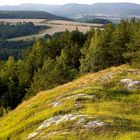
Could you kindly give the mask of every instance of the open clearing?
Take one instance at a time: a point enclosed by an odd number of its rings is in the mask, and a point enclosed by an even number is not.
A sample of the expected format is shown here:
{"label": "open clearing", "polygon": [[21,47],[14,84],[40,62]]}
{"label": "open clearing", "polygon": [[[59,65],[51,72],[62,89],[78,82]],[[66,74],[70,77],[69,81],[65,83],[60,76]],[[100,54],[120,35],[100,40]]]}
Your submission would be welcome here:
{"label": "open clearing", "polygon": [[15,24],[19,22],[32,22],[36,25],[40,25],[44,26],[45,25],[49,27],[51,27],[37,34],[32,35],[28,36],[20,37],[9,39],[9,41],[27,40],[31,40],[39,38],[44,36],[45,34],[52,35],[57,32],[62,32],[66,30],[72,31],[76,29],[77,29],[82,32],[84,32],[84,33],[88,31],[92,28],[102,27],[102,25],[101,24],[97,24],[83,23],[71,21],[58,20],[54,20],[40,19],[0,19],[0,23],[1,22],[3,21],[8,22],[12,24]]}

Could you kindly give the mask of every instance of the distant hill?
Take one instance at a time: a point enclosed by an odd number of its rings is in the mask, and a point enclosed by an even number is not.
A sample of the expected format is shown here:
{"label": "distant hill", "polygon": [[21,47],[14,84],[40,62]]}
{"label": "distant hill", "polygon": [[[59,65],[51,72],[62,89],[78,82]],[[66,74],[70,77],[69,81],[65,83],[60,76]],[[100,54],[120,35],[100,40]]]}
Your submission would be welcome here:
{"label": "distant hill", "polygon": [[[140,5],[136,4],[128,3],[99,3],[90,5],[76,4],[68,4],[64,5],[59,9],[55,11],[58,13],[58,14],[63,12],[66,14],[64,15],[71,16],[76,17],[76,16],[78,17],[87,15],[104,16],[122,17],[136,16],[140,16]],[[62,15],[61,13],[60,15]]]}
{"label": "distant hill", "polygon": [[81,18],[73,19],[79,22],[91,23],[100,24],[109,24],[113,22],[107,19],[100,18],[98,17],[99,18],[92,16],[85,16]]}
{"label": "distant hill", "polygon": [[63,16],[71,18],[72,17],[76,18],[77,17],[82,17],[88,15],[100,16],[109,17],[122,17],[126,18],[134,16],[139,17],[140,17],[140,6],[139,4],[129,3],[98,3],[90,5],[84,4],[72,4],[58,5],[54,5],[36,4],[23,4],[16,6],[0,6],[0,10],[21,10],[38,11],[46,11],[56,15]]}
{"label": "distant hill", "polygon": [[14,18],[29,19],[55,19],[53,20],[58,19],[60,20],[61,18],[61,20],[66,19],[68,19],[60,16],[57,16],[47,12],[41,11],[0,11],[0,18]]}

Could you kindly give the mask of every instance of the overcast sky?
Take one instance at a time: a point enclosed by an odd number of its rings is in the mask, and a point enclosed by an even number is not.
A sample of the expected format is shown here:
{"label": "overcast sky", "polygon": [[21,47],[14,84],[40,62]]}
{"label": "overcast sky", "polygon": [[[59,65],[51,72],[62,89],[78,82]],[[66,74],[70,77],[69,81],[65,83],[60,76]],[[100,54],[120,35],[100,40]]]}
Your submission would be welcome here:
{"label": "overcast sky", "polygon": [[11,5],[17,5],[23,3],[35,3],[50,4],[61,4],[72,3],[76,3],[89,4],[101,2],[107,3],[105,2],[124,2],[139,3],[140,5],[140,0],[0,0],[0,5],[8,5],[6,4]]}

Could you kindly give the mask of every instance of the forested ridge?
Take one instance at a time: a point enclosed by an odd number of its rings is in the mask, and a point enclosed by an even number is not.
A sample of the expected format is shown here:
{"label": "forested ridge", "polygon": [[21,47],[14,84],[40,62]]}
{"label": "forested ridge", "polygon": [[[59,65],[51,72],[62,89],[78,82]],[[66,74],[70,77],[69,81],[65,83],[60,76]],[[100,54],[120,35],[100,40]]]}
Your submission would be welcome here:
{"label": "forested ridge", "polygon": [[7,10],[8,11],[4,10],[0,10],[0,18],[3,19],[9,19],[7,18],[11,19],[9,18],[13,19],[11,18],[24,19],[49,19],[54,20],[58,19],[60,20],[64,20],[68,19],[60,16],[57,16],[47,12],[41,11],[40,10],[38,11],[32,10],[34,11],[28,10],[30,11],[15,10],[11,10],[13,11]]}
{"label": "forested ridge", "polygon": [[9,56],[13,56],[15,60],[20,59],[24,57],[24,53],[26,50],[27,49],[33,45],[34,41],[30,40],[24,41],[20,40],[22,41],[11,41],[3,40],[4,39],[0,40],[0,60],[4,60],[2,61],[8,60]]}
{"label": "forested ridge", "polygon": [[20,23],[20,22],[16,24],[11,24],[7,22],[0,22],[0,39],[8,39],[18,37],[30,35],[35,34],[43,30],[49,28],[46,26],[40,26],[36,25],[38,26],[35,25],[31,22]]}
{"label": "forested ridge", "polygon": [[100,18],[96,18],[93,16],[86,16],[81,18],[80,18],[76,20],[76,21],[88,23],[102,24],[110,24],[113,22],[107,19]]}
{"label": "forested ridge", "polygon": [[85,34],[76,30],[72,32],[66,31],[62,33],[58,33],[49,39],[41,39],[37,40],[33,46],[27,50],[25,54],[23,59],[16,60],[11,56],[6,62],[1,60],[0,65],[0,97],[1,115],[5,113],[8,108],[12,109],[16,107],[22,101],[31,97],[35,95],[40,91],[52,88],[65,83],[72,80],[76,78],[80,75],[83,75],[87,73],[96,72],[109,67],[113,66],[117,66],[128,63],[135,67],[139,67],[140,57],[140,21],[136,21],[134,17],[130,21],[126,21],[122,20],[119,24],[115,25],[109,24],[105,26],[104,30],[95,30],[93,29]]}
{"label": "forested ridge", "polygon": [[50,27],[44,26],[46,25],[42,26],[36,25],[34,23],[30,22],[19,22],[14,24],[7,22],[2,21],[1,23],[0,21],[0,60],[7,60],[9,56],[13,56],[16,60],[22,58],[23,54],[25,50],[33,45],[34,40],[22,40],[12,41],[8,40],[8,39],[20,37],[25,36],[31,35],[39,33],[44,30],[48,29]]}

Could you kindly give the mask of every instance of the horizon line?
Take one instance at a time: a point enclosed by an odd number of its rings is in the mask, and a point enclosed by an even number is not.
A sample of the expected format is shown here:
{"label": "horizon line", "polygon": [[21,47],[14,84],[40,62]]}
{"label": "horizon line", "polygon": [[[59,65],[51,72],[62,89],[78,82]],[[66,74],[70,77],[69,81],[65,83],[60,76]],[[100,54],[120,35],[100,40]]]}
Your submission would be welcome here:
{"label": "horizon line", "polygon": [[87,5],[101,4],[117,4],[122,3],[126,4],[124,3],[129,4],[136,4],[140,5],[140,3],[130,2],[98,2],[89,4],[83,3],[72,3],[58,4],[54,4],[40,3],[33,3],[29,2],[31,3],[27,3],[13,4],[14,5],[9,4],[5,4],[1,5],[0,3],[0,6],[18,6],[28,4],[41,5],[61,5],[59,6],[70,4],[74,4]]}

